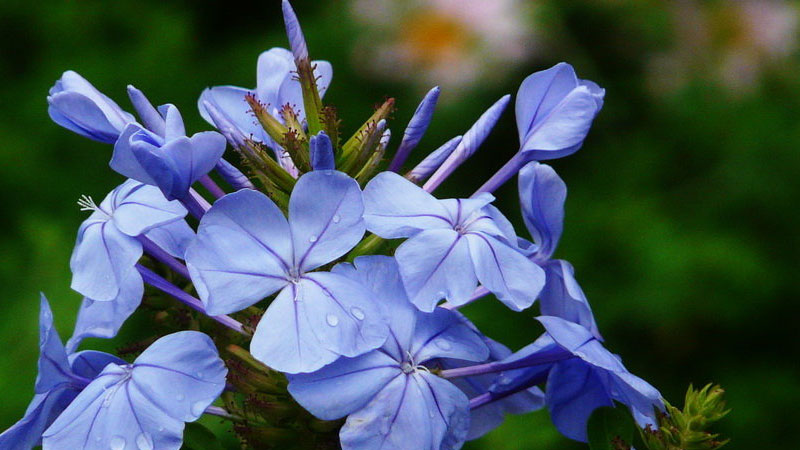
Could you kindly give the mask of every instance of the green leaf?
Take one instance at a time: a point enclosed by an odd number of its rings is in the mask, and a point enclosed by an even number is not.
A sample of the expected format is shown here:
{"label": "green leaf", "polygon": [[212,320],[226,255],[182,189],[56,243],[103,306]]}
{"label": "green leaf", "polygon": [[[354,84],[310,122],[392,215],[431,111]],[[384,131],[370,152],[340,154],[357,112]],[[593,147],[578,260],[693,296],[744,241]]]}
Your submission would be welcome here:
{"label": "green leaf", "polygon": [[182,449],[185,450],[224,450],[224,449],[215,436],[208,428],[196,422],[191,423],[187,423],[184,432],[184,443]]}
{"label": "green leaf", "polygon": [[[591,450],[619,450],[629,448],[633,440],[635,430],[635,426],[632,418],[627,409],[623,407],[603,407],[595,410],[589,419],[587,427],[588,441]],[[627,446],[620,446],[620,440],[624,441]]]}

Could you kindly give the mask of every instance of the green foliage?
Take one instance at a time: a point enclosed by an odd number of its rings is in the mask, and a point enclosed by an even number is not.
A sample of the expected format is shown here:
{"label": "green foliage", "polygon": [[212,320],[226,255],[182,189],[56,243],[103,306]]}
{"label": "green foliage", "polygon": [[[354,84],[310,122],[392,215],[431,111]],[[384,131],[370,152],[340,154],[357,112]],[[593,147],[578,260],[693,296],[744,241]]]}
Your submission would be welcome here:
{"label": "green foliage", "polygon": [[666,402],[666,413],[660,413],[658,423],[660,429],[654,430],[648,426],[641,433],[643,439],[650,450],[715,450],[729,443],[728,439],[720,440],[718,435],[708,431],[711,426],[729,413],[723,398],[724,390],[719,386],[709,384],[699,390],[694,390],[691,385],[687,390],[683,411]]}

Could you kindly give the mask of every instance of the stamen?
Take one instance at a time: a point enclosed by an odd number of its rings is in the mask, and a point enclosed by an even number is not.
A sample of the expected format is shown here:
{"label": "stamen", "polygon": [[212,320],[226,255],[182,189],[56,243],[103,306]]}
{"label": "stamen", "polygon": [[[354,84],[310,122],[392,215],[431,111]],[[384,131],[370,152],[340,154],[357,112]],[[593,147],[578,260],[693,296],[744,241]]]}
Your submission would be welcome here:
{"label": "stamen", "polygon": [[98,211],[99,208],[94,201],[91,196],[85,195],[81,195],[79,199],[76,203],[81,207],[80,210],[83,211]]}

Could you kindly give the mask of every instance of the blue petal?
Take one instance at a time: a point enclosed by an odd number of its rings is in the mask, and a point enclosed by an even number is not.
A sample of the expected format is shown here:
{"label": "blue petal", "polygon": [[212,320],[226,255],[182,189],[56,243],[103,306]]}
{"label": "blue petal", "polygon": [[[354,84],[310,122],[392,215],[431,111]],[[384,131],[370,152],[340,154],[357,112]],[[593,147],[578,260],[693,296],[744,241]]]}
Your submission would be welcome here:
{"label": "blue petal", "polygon": [[297,70],[293,60],[293,56],[290,51],[282,48],[273,48],[260,54],[257,63],[257,86],[256,90],[259,100],[263,102],[270,110],[274,108],[280,108],[283,104],[279,101],[278,96],[281,86],[287,79],[291,79],[293,71]]}
{"label": "blue petal", "polygon": [[[538,266],[519,252],[494,237],[481,233],[470,232],[466,236],[475,272],[482,285],[497,296],[500,301],[513,310],[518,311],[524,310],[532,305],[544,285],[545,279],[544,271]],[[463,303],[460,299],[456,305]]]}
{"label": "blue petal", "polygon": [[131,380],[151,401],[154,405],[174,419],[188,422],[197,420],[222,392],[225,386],[227,370],[210,338],[205,334],[194,331],[183,331],[168,335],[158,340],[145,350],[135,361]]}
{"label": "blue petal", "polygon": [[288,375],[289,383],[288,390],[298,403],[318,418],[325,420],[334,420],[355,412],[363,407],[394,378],[402,374],[398,362],[381,351],[373,351],[354,358],[341,358],[317,371],[306,374]]}
{"label": "blue petal", "polygon": [[586,425],[590,415],[596,408],[606,406],[615,406],[608,394],[598,373],[580,360],[570,360],[558,364],[552,369],[548,378],[546,393],[546,400],[554,426],[566,437],[583,442],[587,442]]}
{"label": "blue petal", "polygon": [[225,314],[238,311],[257,302],[285,285],[292,258],[292,251],[288,224],[279,208],[264,195],[256,191],[245,189],[227,195],[216,202],[200,221],[197,238],[186,251],[186,262],[194,284],[209,313],[213,315]]}
{"label": "blue petal", "polygon": [[142,122],[145,127],[156,134],[163,136],[165,133],[165,120],[146,97],[143,92],[131,85],[128,85],[127,90],[129,98]]}
{"label": "blue petal", "polygon": [[112,223],[106,220],[97,220],[96,212],[86,221],[80,227],[75,248],[71,257],[70,266],[73,275],[71,287],[83,295],[98,301],[105,301],[115,299],[119,293],[120,285],[123,281],[134,269],[136,263],[142,255],[142,246],[136,239],[120,232]]}
{"label": "blue petal", "polygon": [[436,449],[440,447],[440,442],[435,442],[434,427],[430,417],[435,412],[429,409],[422,386],[410,376],[400,376],[395,378],[383,389],[362,409],[350,415],[340,431],[340,440],[343,450],[374,450]]}
{"label": "blue petal", "polygon": [[336,259],[354,247],[361,240],[366,228],[362,219],[364,208],[361,191],[356,181],[343,173],[335,171],[315,171],[303,175],[297,182],[291,195],[289,207],[289,221],[294,249],[294,265],[302,272],[311,270]]}
{"label": "blue petal", "polygon": [[160,105],[159,110],[161,111],[165,121],[165,131],[163,136],[166,142],[169,142],[180,137],[186,136],[185,126],[181,115],[177,107],[171,104]]}
{"label": "blue petal", "polygon": [[86,388],[45,432],[43,442],[45,449],[81,448],[92,449],[124,448],[135,446],[140,449],[156,449],[177,450],[181,447],[183,422],[196,420],[224,389],[226,369],[210,339],[200,332],[184,331],[163,337],[143,352],[132,366],[109,364],[97,378]]}
{"label": "blue petal", "polygon": [[465,160],[475,153],[489,135],[507,106],[510,100],[510,95],[505,95],[495,102],[491,107],[487,109],[464,135],[458,147],[454,153],[460,160]]}
{"label": "blue petal", "polygon": [[541,314],[549,316],[556,316],[581,325],[589,330],[595,338],[602,340],[591,309],[587,299],[574,277],[574,269],[568,262],[561,260],[552,260],[547,262],[542,266],[546,275],[546,283],[539,297]]}
{"label": "blue petal", "polygon": [[250,352],[257,359],[272,368],[281,372],[290,373],[312,372],[336,360],[340,355],[324,348],[317,338],[308,321],[308,314],[302,301],[296,301],[297,285],[291,284],[281,291],[272,302],[261,319],[251,341]]}
{"label": "blue petal", "polygon": [[123,365],[127,364],[125,361],[113,355],[97,351],[88,350],[69,354],[69,362],[74,373],[79,376],[88,379],[94,379],[111,363],[119,365]]}
{"label": "blue petal", "polygon": [[469,422],[468,401],[465,395],[449,382],[429,374],[419,372],[414,374],[395,378],[378,393],[371,402],[358,412],[351,414],[340,431],[340,438],[343,450],[370,449],[420,449],[459,448],[466,435]]}
{"label": "blue petal", "polygon": [[317,135],[311,137],[309,141],[311,165],[314,170],[335,170],[334,157],[334,152],[330,138],[327,135],[324,131],[320,131]]}
{"label": "blue petal", "polygon": [[35,395],[28,408],[23,418],[10,427],[0,435],[0,448],[7,450],[29,450],[40,444],[42,434],[75,397],[78,392],[63,384],[55,390],[42,394]]}
{"label": "blue petal", "polygon": [[482,338],[475,330],[462,321],[456,313],[442,308],[437,308],[431,313],[418,312],[415,331],[412,344],[409,350],[415,363],[419,364],[434,358],[449,358],[476,362],[485,361],[489,356],[489,350]]}
{"label": "blue petal", "polygon": [[192,243],[195,238],[195,233],[185,220],[180,220],[164,225],[160,226],[149,231],[145,236],[172,256],[183,259],[188,246]]}
{"label": "blue petal", "polygon": [[482,193],[474,198],[462,199],[446,199],[438,201],[447,209],[450,218],[450,222],[457,226],[468,228],[469,219],[477,219],[475,213],[493,201],[495,197],[488,193]]}
{"label": "blue petal", "polygon": [[340,263],[332,269],[332,273],[340,274],[358,282],[371,291],[375,297],[380,299],[378,303],[387,319],[390,330],[390,336],[384,344],[383,349],[389,352],[396,360],[401,361],[407,358],[406,351],[410,348],[416,322],[417,310],[410,302],[404,288],[396,260],[392,257],[379,255],[370,255],[356,258],[352,264]]}
{"label": "blue petal", "polygon": [[469,231],[481,232],[495,237],[508,244],[513,244],[519,241],[512,224],[495,206],[489,204],[484,207],[470,219],[472,223],[467,227]]}
{"label": "blue petal", "polygon": [[155,185],[156,181],[152,177],[134,154],[132,148],[132,142],[143,135],[148,136],[154,141],[158,141],[160,138],[152,133],[144,129],[139,125],[134,123],[128,125],[123,131],[115,143],[111,159],[109,165],[113,170],[122,175],[149,185]]}
{"label": "blue petal", "polygon": [[57,123],[81,135],[104,143],[113,143],[127,124],[136,121],[132,115],[124,111],[112,100],[99,91],[80,75],[72,71],[66,71],[50,90],[48,98],[50,116]]}
{"label": "blue petal", "polygon": [[470,248],[465,237],[450,228],[424,231],[407,240],[397,248],[395,254],[405,286],[412,303],[422,311],[431,312],[439,301],[444,298],[455,304],[463,304],[471,295],[477,285],[477,279],[470,260]]}
{"label": "blue petal", "polygon": [[375,299],[372,292],[360,284],[340,275],[326,272],[315,272],[304,275],[299,284],[297,301],[302,303],[299,311],[306,314],[306,319],[321,345],[331,351],[344,356],[354,357],[381,346],[387,338],[388,330],[383,313]]}
{"label": "blue petal", "polygon": [[35,388],[37,394],[45,393],[60,383],[71,381],[72,375],[66,352],[57,331],[54,327],[53,320],[53,315],[46,297],[41,293],[40,302],[40,327],[39,338],[40,356],[38,362],[38,373]]}
{"label": "blue petal", "polygon": [[452,229],[452,225],[447,209],[434,197],[398,174],[391,172],[383,172],[374,177],[367,185],[364,190],[364,199],[365,209],[364,218],[368,230],[384,238],[393,238],[408,237],[427,229]]}
{"label": "blue petal", "polygon": [[143,282],[140,274],[133,270],[130,275],[122,282],[118,296],[114,300],[98,302],[85,297],[79,310],[73,335],[67,342],[66,347],[70,353],[74,352],[82,340],[87,337],[108,338],[114,337],[127,319],[138,307],[141,302],[144,290]]}
{"label": "blue petal", "polygon": [[536,255],[540,259],[549,259],[555,250],[563,230],[564,212],[564,203],[568,192],[565,184],[551,167],[537,162],[531,162],[521,169],[519,173],[519,194],[524,221],[535,242],[540,248]]}
{"label": "blue petal", "polygon": [[178,221],[187,215],[187,211],[179,201],[167,201],[157,187],[145,185],[133,180],[128,180],[111,193],[112,220],[118,229],[129,236],[135,237],[148,232],[157,227]]}
{"label": "blue petal", "polygon": [[560,63],[550,69],[532,74],[522,84],[518,93],[516,107],[517,122],[520,135],[521,151],[527,152],[531,159],[539,160],[563,157],[579,149],[591,126],[592,121],[601,108],[604,91],[600,90],[595,85],[581,84],[570,64]]}
{"label": "blue petal", "polygon": [[151,402],[135,383],[123,381],[127,374],[127,370],[115,364],[111,364],[103,372],[101,376],[88,385],[44,433],[43,438],[43,450],[78,449],[93,450],[124,449],[128,448],[178,450],[181,446],[184,423],[167,415]]}
{"label": "blue petal", "polygon": [[249,94],[255,95],[255,91],[232,86],[219,86],[205,89],[202,93],[198,101],[198,108],[202,117],[211,125],[217,125],[205,107],[203,102],[207,102],[214,106],[224,117],[228,121],[232,124],[246,137],[251,137],[257,141],[264,141],[266,135],[263,129],[253,116],[250,107],[245,98]]}

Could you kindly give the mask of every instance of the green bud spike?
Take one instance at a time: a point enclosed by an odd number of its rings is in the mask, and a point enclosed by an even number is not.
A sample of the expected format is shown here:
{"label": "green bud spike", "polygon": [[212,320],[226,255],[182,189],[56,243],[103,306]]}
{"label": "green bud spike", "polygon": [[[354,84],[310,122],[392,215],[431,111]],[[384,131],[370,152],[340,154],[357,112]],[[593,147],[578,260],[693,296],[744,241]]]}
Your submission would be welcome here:
{"label": "green bud spike", "polygon": [[334,150],[337,156],[340,152],[339,143],[340,140],[339,129],[341,121],[338,117],[337,111],[335,107],[331,105],[325,105],[321,113],[321,119],[323,128],[330,139]]}
{"label": "green bud spike", "polygon": [[727,444],[730,440],[718,440],[718,435],[707,431],[712,425],[729,413],[723,398],[724,390],[719,386],[710,384],[697,391],[690,385],[687,391],[683,411],[665,402],[666,414],[659,412],[658,421],[659,428],[654,430],[649,426],[641,431],[642,438],[649,450],[715,450]]}
{"label": "green bud spike", "polygon": [[386,147],[379,144],[375,150],[371,154],[368,161],[356,175],[355,178],[362,186],[374,175],[383,159],[386,151]]}
{"label": "green bud spike", "polygon": [[245,99],[250,107],[252,112],[267,134],[276,142],[282,142],[283,139],[288,129],[269,113],[266,106],[259,101],[253,94],[247,94]]}
{"label": "green bud spike", "polygon": [[349,262],[353,262],[356,257],[369,254],[381,254],[378,251],[387,241],[379,236],[374,234],[370,234],[365,238],[354,248],[347,255],[345,259]]}
{"label": "green bud spike", "polygon": [[284,138],[281,142],[282,147],[288,154],[300,172],[303,173],[311,171],[308,140],[302,131],[298,131],[291,127],[284,136]]}
{"label": "green bud spike", "polygon": [[390,98],[385,101],[361,127],[346,141],[342,147],[342,152],[340,156],[337,160],[337,167],[342,167],[348,163],[352,164],[352,161],[358,157],[358,153],[362,146],[362,142],[367,138],[369,126],[373,127],[382,120],[386,120],[394,110],[395,99]]}
{"label": "green bud spike", "polygon": [[296,181],[269,153],[269,150],[261,143],[246,139],[245,144],[246,149],[241,153],[245,156],[246,161],[257,174],[263,175],[279,189],[286,193],[290,193],[293,189]]}
{"label": "green bud spike", "polygon": [[386,120],[382,120],[376,123],[370,123],[365,130],[363,139],[360,144],[353,153],[354,157],[351,158],[343,164],[340,170],[354,176],[362,170],[375,152],[379,151],[380,141],[386,126]]}
{"label": "green bud spike", "polygon": [[304,106],[309,133],[313,136],[323,129],[320,119],[320,116],[323,106],[316,82],[317,78],[314,72],[315,68],[308,59],[304,59],[296,61],[298,78],[301,86]]}
{"label": "green bud spike", "polygon": [[232,372],[229,378],[230,382],[240,391],[246,393],[254,393],[261,392],[275,395],[286,396],[287,383],[284,377],[278,373],[273,371],[255,359],[249,352],[235,344],[230,344],[225,348],[232,363],[228,365]]}

